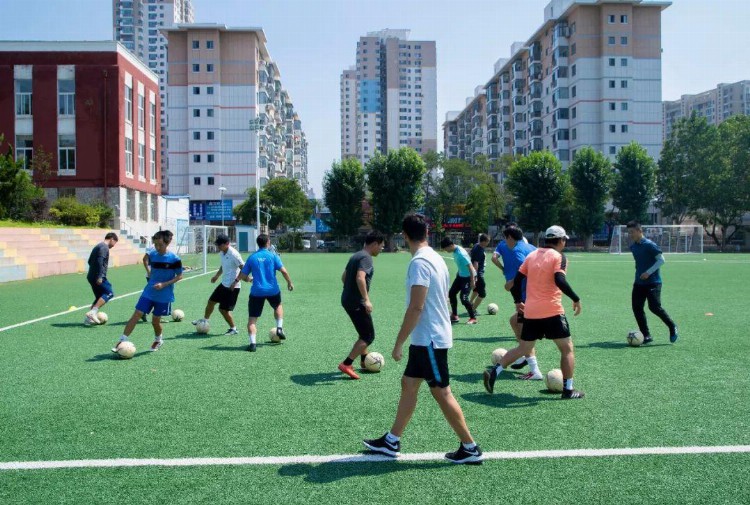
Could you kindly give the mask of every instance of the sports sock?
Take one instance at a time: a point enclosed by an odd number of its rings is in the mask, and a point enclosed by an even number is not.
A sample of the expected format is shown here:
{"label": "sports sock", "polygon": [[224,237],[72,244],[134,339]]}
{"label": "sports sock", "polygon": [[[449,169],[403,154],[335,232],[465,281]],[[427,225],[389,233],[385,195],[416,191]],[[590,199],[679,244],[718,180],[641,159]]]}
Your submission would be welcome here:
{"label": "sports sock", "polygon": [[535,356],[527,357],[527,361],[530,368],[530,372],[535,374],[540,372],[538,365],[537,360]]}
{"label": "sports sock", "polygon": [[353,360],[351,358],[347,357],[343,362],[344,365],[346,366],[350,366],[353,364]]}
{"label": "sports sock", "polygon": [[569,379],[565,379],[564,382],[564,389],[567,390],[572,390],[573,388],[573,379],[571,378]]}
{"label": "sports sock", "polygon": [[496,374],[497,375],[498,375],[503,372],[504,368],[502,365],[499,364],[495,366]]}
{"label": "sports sock", "polygon": [[91,309],[94,314],[98,314],[99,310],[99,308],[98,307],[94,307]]}
{"label": "sports sock", "polygon": [[256,335],[254,334],[250,334],[249,336],[250,344],[255,344],[256,342]]}
{"label": "sports sock", "polygon": [[386,435],[386,441],[388,441],[390,443],[395,443],[400,441],[400,437],[398,437],[394,435],[389,431]]}
{"label": "sports sock", "polygon": [[476,443],[474,442],[470,442],[472,443],[462,443],[463,448],[470,451],[476,449]]}
{"label": "sports sock", "polygon": [[232,326],[231,328],[230,326],[230,330],[237,331],[237,330],[236,326]]}
{"label": "sports sock", "polygon": [[126,341],[128,340],[128,336],[127,336],[123,334],[123,336],[122,334],[119,340],[121,342]]}
{"label": "sports sock", "polygon": [[154,340],[160,342],[162,342],[162,335],[157,335],[159,336],[155,336]]}
{"label": "sports sock", "polygon": [[279,318],[276,320],[277,326],[277,328],[283,328],[283,318]]}

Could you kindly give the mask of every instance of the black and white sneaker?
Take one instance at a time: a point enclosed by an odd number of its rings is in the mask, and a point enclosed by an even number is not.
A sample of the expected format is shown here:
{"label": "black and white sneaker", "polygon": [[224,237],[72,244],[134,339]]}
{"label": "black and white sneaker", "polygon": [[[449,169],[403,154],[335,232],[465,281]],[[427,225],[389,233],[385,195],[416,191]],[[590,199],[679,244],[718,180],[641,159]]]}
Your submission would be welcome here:
{"label": "black and white sneaker", "polygon": [[281,327],[277,327],[276,332],[277,337],[281,340],[285,340],[286,338],[282,328]]}
{"label": "black and white sneaker", "polygon": [[525,358],[522,361],[511,364],[510,368],[514,370],[519,370],[527,366],[528,362]]}
{"label": "black and white sneaker", "polygon": [[234,328],[230,328],[223,334],[226,335],[238,335],[238,330]]}
{"label": "black and white sneaker", "polygon": [[459,449],[454,452],[445,453],[445,458],[456,464],[472,464],[477,465],[482,464],[483,461],[482,452],[479,446],[475,445],[473,449],[466,449],[463,444],[460,444]]}
{"label": "black and white sneaker", "polygon": [[368,450],[379,453],[384,454],[388,456],[395,457],[399,456],[400,452],[400,440],[393,443],[387,441],[387,434],[377,439],[363,440],[363,443]]}
{"label": "black and white sneaker", "polygon": [[249,352],[256,352],[257,348],[255,343],[250,343],[252,344],[249,344],[246,350]]}
{"label": "black and white sneaker", "polygon": [[563,390],[563,392],[560,398],[564,400],[569,399],[581,399],[585,397],[585,394],[581,391],[579,391],[574,389],[572,390]]}
{"label": "black and white sneaker", "polygon": [[645,344],[649,344],[653,342],[653,340],[652,336],[648,335],[647,334],[644,338],[643,342],[644,346]]}
{"label": "black and white sneaker", "polygon": [[494,386],[497,378],[497,368],[493,366],[490,370],[485,370],[483,378],[484,386],[486,390],[489,394],[492,394],[494,390]]}

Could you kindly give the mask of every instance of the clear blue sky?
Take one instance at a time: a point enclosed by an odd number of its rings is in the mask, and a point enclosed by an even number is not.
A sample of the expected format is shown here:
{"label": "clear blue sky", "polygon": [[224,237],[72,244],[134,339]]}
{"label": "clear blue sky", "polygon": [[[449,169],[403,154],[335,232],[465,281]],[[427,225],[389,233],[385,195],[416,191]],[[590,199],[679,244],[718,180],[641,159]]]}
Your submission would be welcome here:
{"label": "clear blue sky", "polygon": [[[507,55],[514,40],[526,40],[543,21],[543,9],[548,0],[350,0],[193,0],[197,22],[218,22],[233,26],[261,26],[266,33],[270,54],[279,65],[283,82],[293,99],[309,141],[309,167],[310,179],[317,196],[321,196],[322,175],[340,155],[339,134],[339,77],[341,70],[354,63],[357,38],[367,32],[387,28],[409,28],[413,39],[437,40],[438,118],[442,124],[446,110],[460,110],[476,85],[483,84],[491,77],[494,61]],[[750,29],[750,0],[673,0],[673,5],[663,12],[663,99],[676,99],[682,94],[699,92],[713,87],[718,83],[750,79]],[[0,40],[104,40],[112,38],[111,0],[0,0]],[[442,140],[442,131],[438,125],[438,137]]]}

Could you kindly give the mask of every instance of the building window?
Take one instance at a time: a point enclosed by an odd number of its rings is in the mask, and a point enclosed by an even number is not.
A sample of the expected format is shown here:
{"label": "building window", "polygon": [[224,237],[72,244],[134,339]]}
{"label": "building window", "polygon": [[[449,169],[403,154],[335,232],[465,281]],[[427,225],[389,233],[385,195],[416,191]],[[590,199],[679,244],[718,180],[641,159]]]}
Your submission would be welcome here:
{"label": "building window", "polygon": [[195,64],[192,64],[192,69],[193,73],[197,73],[200,72],[200,66],[201,65],[193,63]]}
{"label": "building window", "polygon": [[59,135],[58,146],[58,171],[59,175],[75,175],[76,166],[75,159],[75,153],[76,141],[74,135]]}
{"label": "building window", "polygon": [[194,133],[193,131],[193,140],[199,140],[201,139],[201,135],[199,131],[195,131]]}
{"label": "building window", "polygon": [[209,95],[213,95],[214,93],[214,87],[212,86],[208,86],[206,90],[207,94]]}
{"label": "building window", "polygon": [[195,95],[200,95],[200,87],[198,86],[193,86],[192,90],[192,94]]}
{"label": "building window", "polygon": [[609,129],[610,133],[615,133],[616,131],[616,126],[614,125],[609,125]]}
{"label": "building window", "polygon": [[197,186],[197,185],[201,185],[201,178],[199,177],[194,177],[193,182],[193,184]]}
{"label": "building window", "polygon": [[622,36],[621,39],[621,45],[628,45],[628,37],[626,36]]}
{"label": "building window", "polygon": [[214,70],[214,64],[207,64],[206,67],[207,72],[213,72]]}
{"label": "building window", "polygon": [[145,96],[140,94],[138,96],[138,125],[140,129],[145,129]]}
{"label": "building window", "polygon": [[206,48],[209,49],[214,49],[214,41],[212,40],[207,40],[206,43]]}
{"label": "building window", "polygon": [[31,163],[33,156],[33,136],[16,136],[15,150],[16,158],[15,156],[16,161],[22,161],[24,170],[31,170]]}
{"label": "building window", "polygon": [[616,16],[611,14],[609,15],[608,16],[608,23],[613,24],[615,23],[616,17]]}
{"label": "building window", "polygon": [[66,79],[64,80],[58,80],[58,114],[61,116],[75,116],[75,82],[71,79]]}
{"label": "building window", "polygon": [[628,62],[627,58],[621,58],[621,66],[625,67],[628,66]]}
{"label": "building window", "polygon": [[573,43],[571,46],[571,55],[575,55],[577,50],[576,43]]}
{"label": "building window", "polygon": [[626,80],[621,80],[621,88],[627,88],[628,86],[628,81]]}
{"label": "building window", "polygon": [[616,38],[613,36],[609,36],[608,39],[608,45],[615,45],[616,42]]}
{"label": "building window", "polygon": [[207,137],[206,135],[207,140],[214,140],[214,132],[212,131],[207,131]]}
{"label": "building window", "polygon": [[571,68],[571,74],[572,76],[576,76],[577,69],[575,63]]}
{"label": "building window", "polygon": [[616,103],[614,102],[609,102],[609,110],[611,111],[615,111],[616,109]]}
{"label": "building window", "polygon": [[198,108],[194,109],[193,110],[193,117],[196,117],[194,118],[200,117],[200,109],[196,109]]}
{"label": "building window", "polygon": [[623,111],[627,111],[628,109],[628,103],[626,102],[621,102],[621,110]]}
{"label": "building window", "polygon": [[211,176],[208,176],[207,179],[207,185],[211,185],[211,186],[215,185],[215,178]]}
{"label": "building window", "polygon": [[577,88],[576,86],[572,86],[571,89],[571,95],[572,97],[576,97],[577,95]]}
{"label": "building window", "polygon": [[620,18],[620,22],[624,24],[627,24],[628,22],[628,16],[626,15],[621,15]]}
{"label": "building window", "polygon": [[145,145],[140,143],[139,144],[138,158],[139,174],[139,178],[145,179]]}
{"label": "building window", "polygon": [[572,129],[572,140],[576,140],[577,138],[577,129],[573,128],[575,129]]}
{"label": "building window", "polygon": [[574,106],[571,110],[571,117],[575,119],[577,116],[577,108],[575,107]]}
{"label": "building window", "polygon": [[214,154],[208,154],[207,157],[207,162],[209,163],[213,163],[214,161]]}
{"label": "building window", "polygon": [[210,108],[208,109],[207,110],[207,117],[214,117],[214,109]]}
{"label": "building window", "polygon": [[613,80],[609,80],[609,88],[615,88],[615,81]]}
{"label": "building window", "polygon": [[624,133],[628,133],[628,125],[624,124],[622,125],[621,126],[621,132]]}
{"label": "building window", "polygon": [[156,180],[156,153],[155,149],[150,149],[150,178],[151,182]]}
{"label": "building window", "polygon": [[200,45],[200,44],[198,40],[193,40],[192,43],[192,49],[199,49]]}
{"label": "building window", "polygon": [[194,154],[193,157],[193,162],[196,163],[200,163],[201,161],[201,155],[199,154]]}
{"label": "building window", "polygon": [[32,115],[32,79],[16,79],[15,82],[16,116],[28,116]]}
{"label": "building window", "polygon": [[133,110],[132,97],[132,91],[133,91],[132,87],[126,84],[124,93],[125,95],[125,116],[126,122],[132,123]]}
{"label": "building window", "polygon": [[614,67],[616,63],[616,59],[614,58],[610,58],[608,59],[609,65],[610,67]]}
{"label": "building window", "polygon": [[126,137],[125,140],[125,161],[126,175],[131,176],[133,175],[133,140]]}
{"label": "building window", "polygon": [[150,102],[150,131],[151,135],[155,135],[156,131],[156,105],[154,102]]}

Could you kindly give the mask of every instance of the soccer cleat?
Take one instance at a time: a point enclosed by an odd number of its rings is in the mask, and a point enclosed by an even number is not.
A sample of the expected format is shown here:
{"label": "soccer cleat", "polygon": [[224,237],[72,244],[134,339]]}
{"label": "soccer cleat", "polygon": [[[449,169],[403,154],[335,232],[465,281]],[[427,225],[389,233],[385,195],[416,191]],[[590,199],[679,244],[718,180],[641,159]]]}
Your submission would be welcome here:
{"label": "soccer cleat", "polygon": [[99,323],[94,322],[92,319],[87,316],[84,319],[83,324],[86,326],[90,326],[98,324]]}
{"label": "soccer cleat", "polygon": [[250,343],[252,344],[249,344],[246,350],[249,352],[256,352],[256,344],[254,343]]}
{"label": "soccer cleat", "polygon": [[458,316],[451,315],[450,318],[450,320],[451,324],[455,324],[459,322],[459,320]]}
{"label": "soccer cleat", "polygon": [[392,443],[387,440],[387,434],[384,434],[383,436],[377,439],[363,440],[365,447],[371,451],[387,455],[387,456],[396,457],[400,455],[400,440]]}
{"label": "soccer cleat", "polygon": [[497,368],[492,366],[490,370],[485,370],[483,379],[485,388],[488,393],[492,394],[494,390],[494,386],[497,378]]}
{"label": "soccer cleat", "polygon": [[285,340],[286,338],[286,336],[281,327],[277,327],[276,332],[277,337],[281,340]]}
{"label": "soccer cleat", "polygon": [[155,352],[153,351],[158,351],[161,347],[163,342],[161,341],[163,340],[154,340],[150,348],[150,351]]}
{"label": "soccer cleat", "polygon": [[[675,325],[674,330],[670,335],[669,340],[670,338],[670,343],[674,343],[678,340],[679,336],[677,332],[677,325],[676,327]],[[645,344],[645,340],[644,338],[644,342]]]}
{"label": "soccer cleat", "polygon": [[477,465],[482,464],[483,459],[482,454],[483,454],[479,446],[477,445],[471,450],[465,448],[463,444],[460,444],[459,449],[454,452],[445,453],[445,458],[456,464],[470,464]]}
{"label": "soccer cleat", "polygon": [[478,324],[478,320],[475,318],[470,318],[467,322],[466,324],[469,325],[474,325]]}
{"label": "soccer cleat", "polygon": [[649,335],[645,335],[647,336],[644,336],[643,345],[648,344],[653,342],[653,338]]}
{"label": "soccer cleat", "polygon": [[118,342],[111,350],[111,352],[116,353],[118,353],[118,350],[121,343],[125,341],[118,341]]}
{"label": "soccer cleat", "polygon": [[223,334],[226,335],[238,335],[238,331],[236,329],[230,328]]}
{"label": "soccer cleat", "polygon": [[527,366],[528,362],[526,359],[522,359],[522,361],[517,361],[514,363],[510,365],[510,368],[514,370],[519,370]]}
{"label": "soccer cleat", "polygon": [[356,373],[351,365],[345,365],[343,362],[338,365],[338,370],[347,375],[351,378],[355,380],[359,380],[360,378],[358,374]]}
{"label": "soccer cleat", "polygon": [[572,390],[563,390],[563,392],[561,396],[561,399],[565,400],[566,399],[581,399],[585,397],[585,394],[581,391],[579,391],[574,389]]}
{"label": "soccer cleat", "polygon": [[91,310],[90,311],[86,313],[86,318],[91,321],[91,324],[100,324],[100,322],[98,318],[96,313]]}
{"label": "soccer cleat", "polygon": [[543,380],[544,376],[539,372],[533,373],[535,372],[531,372],[524,374],[517,377],[518,379],[523,380]]}

